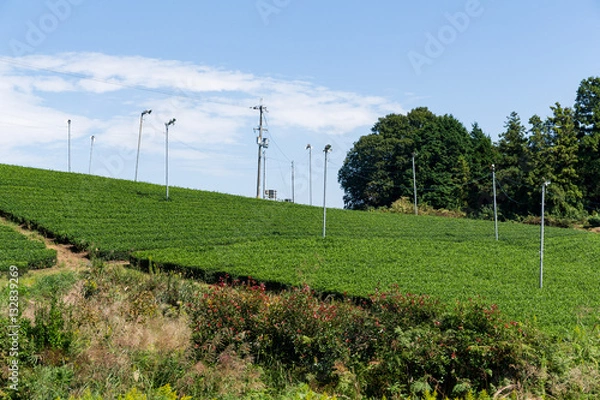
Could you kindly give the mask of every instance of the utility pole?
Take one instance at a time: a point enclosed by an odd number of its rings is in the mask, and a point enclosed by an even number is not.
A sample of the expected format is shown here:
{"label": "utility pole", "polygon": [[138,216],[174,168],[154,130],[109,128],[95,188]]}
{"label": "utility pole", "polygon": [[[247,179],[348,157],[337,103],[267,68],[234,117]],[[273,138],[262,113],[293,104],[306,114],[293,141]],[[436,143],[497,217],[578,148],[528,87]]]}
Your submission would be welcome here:
{"label": "utility pole", "polygon": [[414,215],[418,215],[417,193],[416,180],[415,158],[416,153],[417,152],[413,152],[412,155],[412,160],[413,178],[413,182],[414,202]]}
{"label": "utility pole", "polygon": [[176,120],[177,119],[173,118],[169,122],[165,123],[165,135],[166,133],[165,140],[165,175],[166,195],[166,199],[169,200],[169,190],[168,175],[169,177],[168,168],[168,138],[169,126],[175,124]]}
{"label": "utility pole", "polygon": [[91,136],[90,154],[89,165],[88,174],[91,174],[92,158],[93,153],[93,149],[95,138],[95,136]]}
{"label": "utility pole", "polygon": [[312,205],[312,146],[309,144],[307,144],[306,149],[310,150],[309,151],[309,205],[313,206]]}
{"label": "utility pole", "polygon": [[71,120],[70,118],[67,122],[68,126],[68,172],[71,172]]}
{"label": "utility pole", "polygon": [[295,192],[294,171],[294,161],[291,161],[291,176],[292,194],[292,203],[295,203]]}
{"label": "utility pole", "polygon": [[252,108],[255,110],[259,110],[260,115],[258,131],[259,133],[257,138],[258,150],[258,163],[257,182],[256,197],[260,198],[261,177],[262,157],[262,149],[265,144],[263,140],[263,132],[269,131],[263,127],[263,119],[264,113],[268,112],[267,107],[262,105],[262,98],[261,100],[261,104]]}
{"label": "utility pole", "polygon": [[262,154],[263,160],[263,183],[262,198],[265,199],[266,197],[266,150],[263,146]]}
{"label": "utility pole", "polygon": [[541,223],[540,246],[540,265],[539,288],[543,288],[543,264],[544,242],[545,208],[545,194],[546,188],[550,183],[550,181],[545,181],[542,186],[542,195],[541,218]]}
{"label": "utility pole", "polygon": [[151,110],[146,110],[141,113],[140,117],[139,132],[138,142],[137,153],[136,161],[135,176],[134,181],[137,182],[138,176],[138,169],[140,150],[142,134],[142,130],[143,120],[144,115],[149,114],[153,111]]}
{"label": "utility pole", "polygon": [[331,145],[327,144],[324,149],[324,155],[325,160],[324,165],[324,180],[323,203],[323,238],[327,237],[326,236],[326,198],[327,176],[327,157],[329,152],[331,152]]}
{"label": "utility pole", "polygon": [[494,220],[495,238],[498,242],[499,237],[498,236],[498,229],[497,208],[497,204],[496,181],[495,168],[495,164],[492,164],[493,189],[493,198],[494,216]]}

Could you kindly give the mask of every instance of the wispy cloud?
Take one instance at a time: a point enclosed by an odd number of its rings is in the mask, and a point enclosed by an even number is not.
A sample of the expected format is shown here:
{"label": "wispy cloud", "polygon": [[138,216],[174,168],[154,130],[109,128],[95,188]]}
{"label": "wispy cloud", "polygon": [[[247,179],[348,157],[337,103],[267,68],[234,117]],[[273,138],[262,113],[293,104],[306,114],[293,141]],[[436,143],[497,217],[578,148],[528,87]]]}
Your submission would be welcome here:
{"label": "wispy cloud", "polygon": [[189,149],[178,153],[181,158],[203,160],[215,157],[218,146],[246,144],[259,115],[251,109],[263,97],[270,110],[269,119],[270,127],[277,130],[279,138],[295,130],[321,134],[342,136],[358,129],[367,129],[381,116],[391,112],[403,112],[401,106],[382,97],[332,90],[305,80],[282,79],[180,61],[130,56],[115,56],[97,53],[66,53],[55,55],[36,55],[0,59],[0,141],[2,157],[10,160],[11,149],[64,141],[67,119],[73,119],[73,139],[96,135],[99,149],[103,146],[114,146],[131,151],[137,147],[137,130],[140,112],[145,108],[153,108],[153,113],[144,118],[144,148],[146,152],[161,152],[164,145],[164,122],[173,117],[177,118],[174,138]]}

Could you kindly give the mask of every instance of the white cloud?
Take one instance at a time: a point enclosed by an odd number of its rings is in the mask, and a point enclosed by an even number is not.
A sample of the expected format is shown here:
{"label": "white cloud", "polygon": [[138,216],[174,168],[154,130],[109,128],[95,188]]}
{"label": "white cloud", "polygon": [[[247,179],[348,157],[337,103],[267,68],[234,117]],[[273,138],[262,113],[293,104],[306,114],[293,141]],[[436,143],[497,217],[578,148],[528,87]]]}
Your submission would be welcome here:
{"label": "white cloud", "polygon": [[251,145],[254,141],[252,130],[258,121],[258,113],[251,109],[262,97],[270,111],[268,119],[271,130],[276,131],[278,138],[285,140],[286,132],[304,131],[331,136],[336,135],[343,141],[342,135],[370,127],[380,117],[391,112],[403,112],[401,106],[382,97],[362,95],[358,93],[331,90],[307,81],[258,76],[248,73],[172,60],[164,60],[134,56],[114,56],[96,53],[66,53],[55,55],[35,55],[18,58],[0,58],[0,144],[5,150],[38,144],[64,143],[66,132],[66,119],[73,119],[72,137],[84,146],[91,134],[96,136],[98,149],[113,147],[128,153],[127,163],[137,146],[140,111],[152,107],[153,113],[144,118],[143,148],[145,153],[162,153],[164,146],[164,123],[175,116],[177,122],[170,130],[171,140],[189,148],[176,153],[183,159],[195,160],[216,157],[216,149],[237,144]]}

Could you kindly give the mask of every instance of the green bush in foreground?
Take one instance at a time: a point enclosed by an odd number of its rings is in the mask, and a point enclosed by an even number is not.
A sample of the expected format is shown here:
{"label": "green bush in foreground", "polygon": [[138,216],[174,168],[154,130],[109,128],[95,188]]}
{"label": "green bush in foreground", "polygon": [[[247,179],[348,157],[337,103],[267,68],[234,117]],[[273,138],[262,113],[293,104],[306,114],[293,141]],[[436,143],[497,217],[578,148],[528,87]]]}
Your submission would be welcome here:
{"label": "green bush in foreground", "polygon": [[267,295],[262,285],[247,284],[233,290],[223,283],[200,295],[197,300],[188,305],[194,331],[192,338],[199,358],[233,349],[239,354],[248,354],[264,365],[280,364],[287,365],[302,379],[354,398],[362,394],[377,397],[435,392],[447,396],[463,396],[472,391],[488,390],[534,378],[529,374],[540,365],[540,347],[534,334],[519,323],[504,321],[495,306],[487,306],[476,300],[448,306],[426,296],[403,295],[398,292],[378,293],[359,306],[347,301],[319,301],[308,287],[288,291],[277,297]]}
{"label": "green bush in foreground", "polygon": [[[149,399],[180,398],[232,400],[237,399],[380,399],[415,400],[486,400],[493,398],[530,399],[534,398],[593,399],[600,395],[600,329],[582,326],[558,338],[543,336],[534,329],[506,321],[497,308],[476,300],[446,304],[430,297],[402,294],[401,290],[379,292],[363,300],[320,298],[307,286],[277,293],[267,292],[262,284],[205,286],[172,274],[146,274],[120,267],[101,265],[72,277],[70,272],[36,276],[24,280],[19,336],[19,392],[8,391],[8,368],[0,368],[0,399]],[[8,359],[9,341],[0,341],[0,360]],[[11,322],[0,314],[0,330],[6,331]]]}

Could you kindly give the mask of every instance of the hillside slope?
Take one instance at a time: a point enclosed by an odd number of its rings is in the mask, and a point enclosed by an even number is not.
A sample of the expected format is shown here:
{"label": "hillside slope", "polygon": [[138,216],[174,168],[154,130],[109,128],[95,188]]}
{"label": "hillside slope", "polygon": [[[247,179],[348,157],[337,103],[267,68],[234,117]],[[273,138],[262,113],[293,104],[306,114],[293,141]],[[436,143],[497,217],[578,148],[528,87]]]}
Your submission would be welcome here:
{"label": "hillside slope", "polygon": [[163,186],[90,176],[0,165],[0,212],[17,221],[28,223],[49,235],[92,251],[106,258],[129,259],[212,273],[218,272],[293,285],[307,283],[319,290],[363,296],[377,289],[397,285],[401,291],[430,294],[448,301],[480,296],[496,303],[514,319],[535,319],[550,331],[578,323],[595,324],[600,306],[599,236],[579,231],[546,228],[546,243],[544,289],[539,290],[539,227],[506,223],[500,225],[500,241],[494,241],[492,222],[334,210],[328,210],[327,239],[321,238],[322,208],[267,201],[188,189],[171,188],[169,201],[165,200]]}

